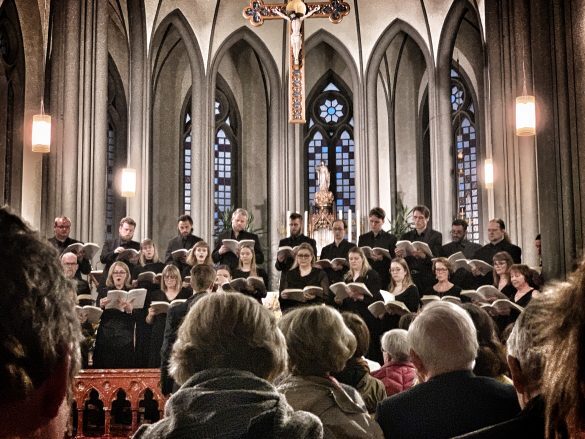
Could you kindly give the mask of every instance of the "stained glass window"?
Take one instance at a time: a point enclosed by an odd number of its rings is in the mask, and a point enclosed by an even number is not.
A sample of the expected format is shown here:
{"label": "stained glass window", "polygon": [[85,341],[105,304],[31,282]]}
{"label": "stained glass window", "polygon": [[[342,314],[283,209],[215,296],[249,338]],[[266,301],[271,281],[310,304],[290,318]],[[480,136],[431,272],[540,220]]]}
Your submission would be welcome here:
{"label": "stained glass window", "polygon": [[113,239],[114,227],[114,173],[115,161],[116,139],[116,132],[113,124],[109,121],[108,126],[107,159],[107,171],[106,175],[107,179],[106,184],[106,239]]}
{"label": "stained glass window", "polygon": [[462,75],[453,67],[451,71],[451,98],[456,178],[456,197],[457,217],[465,220],[469,223],[468,232],[468,239],[479,243],[481,226],[480,222],[481,200],[480,186],[478,179],[478,163],[480,163],[480,153],[475,120],[475,109],[472,97]]}
{"label": "stained glass window", "polygon": [[314,195],[320,189],[315,169],[322,161],[328,168],[331,176],[329,189],[335,196],[335,211],[342,210],[346,213],[350,209],[355,212],[355,146],[353,136],[353,117],[351,103],[351,96],[342,85],[340,80],[329,74],[324,82],[320,83],[309,102],[307,118],[308,122],[305,138],[305,143],[307,166],[307,197],[309,206],[314,206]]}
{"label": "stained glass window", "polygon": [[185,214],[190,215],[191,213],[191,195],[192,189],[191,185],[192,163],[192,146],[191,123],[191,100],[190,98],[187,104],[183,121],[183,165],[182,182],[183,194],[182,198],[183,210]]}

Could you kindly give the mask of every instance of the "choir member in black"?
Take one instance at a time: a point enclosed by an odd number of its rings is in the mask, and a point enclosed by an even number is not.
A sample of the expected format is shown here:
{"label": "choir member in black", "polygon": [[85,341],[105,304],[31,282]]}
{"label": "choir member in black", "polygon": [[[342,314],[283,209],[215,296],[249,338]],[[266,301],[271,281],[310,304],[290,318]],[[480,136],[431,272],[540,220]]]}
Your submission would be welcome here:
{"label": "choir member in black", "polygon": [[220,265],[215,268],[216,274],[212,288],[213,292],[234,292],[229,283],[232,279],[231,272],[227,265]]}
{"label": "choir member in black", "polygon": [[[118,234],[119,232],[119,237],[115,239],[107,240],[102,247],[100,258],[100,262],[104,265],[103,273],[108,273],[111,266],[115,261],[119,260],[119,256],[124,250],[129,249],[140,250],[140,243],[132,240],[136,226],[136,222],[131,217],[125,217],[120,220]],[[132,258],[125,258],[120,260],[130,267],[134,266],[136,259]]]}
{"label": "choir member in black", "polygon": [[[317,255],[316,241],[302,234],[303,226],[303,219],[301,214],[295,212],[290,214],[289,219],[289,224],[290,236],[280,240],[278,248],[288,246],[293,248],[305,242],[310,244],[312,246],[314,254]],[[288,271],[294,262],[294,257],[290,256],[286,257],[282,255],[279,255],[275,264],[275,268],[279,271]]]}
{"label": "choir member in black", "polygon": [[233,279],[242,278],[246,279],[250,276],[262,278],[264,285],[264,289],[252,291],[240,291],[243,293],[251,296],[260,302],[262,298],[266,297],[266,289],[267,291],[269,281],[267,272],[260,267],[257,267],[255,260],[255,255],[252,246],[243,245],[240,250],[238,268],[233,271]]}
{"label": "choir member in black", "polygon": [[389,285],[389,271],[391,259],[395,257],[395,248],[397,240],[396,236],[383,230],[382,229],[385,219],[385,211],[379,207],[373,207],[369,213],[369,221],[370,231],[358,237],[358,247],[369,246],[373,248],[376,247],[387,249],[390,253],[391,258],[387,258],[380,254],[376,254],[373,259],[368,261],[372,268],[378,273],[382,285]]}
{"label": "choir member in black", "polygon": [[[140,245],[140,252],[137,264],[132,271],[134,280],[141,273],[151,271],[156,274],[161,273],[165,266],[165,264],[160,260],[157,247],[151,239],[147,238],[142,241]],[[157,284],[153,285],[149,282],[136,282],[136,287],[141,288],[154,289],[158,289],[159,285]]]}
{"label": "choir member in black", "polygon": [[391,277],[389,292],[394,295],[395,300],[403,302],[412,313],[416,313],[419,309],[420,305],[420,294],[412,279],[408,265],[403,258],[396,258],[392,260],[390,271]]}
{"label": "choir member in black", "polygon": [[380,342],[380,337],[382,334],[382,326],[380,320],[374,317],[367,307],[377,301],[384,301],[380,291],[380,278],[378,274],[369,264],[362,250],[357,247],[353,247],[349,252],[348,256],[349,266],[349,270],[346,274],[344,281],[348,283],[356,282],[365,284],[365,285],[373,296],[365,295],[357,291],[350,291],[349,296],[341,302],[335,297],[335,301],[339,306],[342,311],[348,311],[359,315],[365,322],[370,333],[370,344],[368,349],[367,358],[383,364]]}
{"label": "choir member in black", "polygon": [[[417,241],[425,242],[429,247],[434,257],[442,256],[442,234],[428,227],[428,223],[430,219],[430,210],[424,205],[414,206],[412,213],[412,217],[414,229],[402,235],[401,240],[407,240],[412,242]],[[402,249],[397,249],[396,255],[405,259],[409,266],[413,280],[420,291],[425,291],[434,285],[434,278],[432,270],[432,258],[423,252],[417,252],[412,255],[406,255]]]}
{"label": "choir member in black", "polygon": [[174,251],[182,249],[190,250],[196,243],[202,240],[200,237],[192,234],[193,226],[193,221],[190,215],[181,215],[178,219],[177,230],[178,228],[178,235],[169,241],[165,255],[165,264],[176,264],[181,273],[186,265],[185,257],[173,258],[172,253]]}
{"label": "choir member in black", "polygon": [[116,261],[110,267],[104,288],[100,289],[97,302],[104,309],[97,332],[93,360],[93,368],[131,368],[135,366],[134,335],[135,321],[132,304],[127,302],[121,302],[119,308],[105,309],[106,305],[111,301],[107,298],[107,292],[114,289],[119,290],[131,290],[131,277],[129,268],[124,262]]}
{"label": "choir member in black", "polygon": [[514,263],[512,257],[506,252],[498,252],[493,257],[493,285],[500,291],[512,300],[516,290],[511,283],[510,274],[510,269]]}
{"label": "choir member in black", "polygon": [[461,288],[450,281],[450,277],[452,272],[452,266],[446,257],[438,257],[440,258],[435,258],[432,264],[432,269],[437,281],[431,288],[425,291],[424,295],[436,295],[440,297],[449,296],[460,297]]}
{"label": "choir member in black", "polygon": [[78,260],[77,255],[71,252],[67,252],[62,255],[60,259],[63,270],[65,277],[69,279],[74,283],[76,290],[76,295],[87,295],[91,294],[91,290],[89,284],[84,280],[75,276],[78,271]]}
{"label": "choir member in black", "polygon": [[209,244],[202,240],[196,243],[191,249],[188,254],[186,260],[186,266],[182,272],[183,278],[190,275],[190,270],[196,265],[203,264],[213,266],[213,262],[211,256],[211,250]]}
{"label": "choir member in black", "polygon": [[237,268],[238,262],[238,256],[229,250],[223,243],[223,239],[234,239],[238,241],[246,239],[254,240],[254,250],[256,258],[256,264],[261,265],[264,261],[264,257],[258,236],[251,232],[245,230],[247,226],[249,214],[244,208],[238,208],[233,212],[231,221],[232,229],[224,231],[219,235],[216,246],[212,254],[213,261],[217,264],[228,265],[232,271]]}
{"label": "choir member in black", "polygon": [[160,352],[162,347],[166,320],[167,316],[167,312],[157,312],[150,304],[155,301],[164,301],[169,303],[176,299],[188,299],[191,295],[191,289],[181,288],[181,276],[177,267],[173,265],[167,265],[162,272],[161,289],[153,291],[149,294],[148,301],[148,312],[144,322],[151,327],[150,341],[148,350],[148,358],[146,367],[151,368],[160,368],[161,364],[161,359]]}
{"label": "choir member in black", "polygon": [[[473,259],[476,251],[480,249],[482,246],[467,239],[467,233],[468,223],[462,219],[455,219],[452,223],[450,234],[451,232],[452,241],[442,246],[442,256],[448,257],[458,252],[462,252],[466,259]],[[453,273],[453,282],[465,289],[474,289],[477,287],[477,283],[473,274],[462,268],[461,268]]]}
{"label": "choir member in black", "polygon": [[523,264],[513,264],[510,269],[510,278],[512,285],[516,288],[516,292],[513,297],[513,302],[524,308],[528,305],[532,298],[538,296],[539,292],[530,285],[532,273],[529,267]]}
{"label": "choir member in black", "polygon": [[279,289],[280,295],[279,300],[281,309],[283,313],[288,311],[293,308],[300,306],[307,305],[319,304],[324,302],[324,298],[305,292],[304,296],[307,302],[301,302],[289,299],[287,293],[281,293],[287,289],[302,289],[308,286],[318,286],[322,288],[324,297],[327,297],[329,283],[326,275],[324,271],[314,266],[315,260],[315,256],[311,245],[307,243],[302,243],[297,251],[294,263],[290,270],[283,272],[281,276]]}
{"label": "choir member in black", "polygon": [[[54,236],[48,240],[56,249],[61,256],[67,247],[72,244],[81,242],[69,236],[72,224],[70,218],[63,216],[55,217],[54,224]],[[90,261],[85,256],[82,251],[76,255],[78,260],[78,267],[75,276],[76,278],[81,279],[82,274],[88,275],[92,269]]]}
{"label": "choir member in black", "polygon": [[[349,250],[356,245],[345,240],[346,230],[346,225],[345,221],[338,219],[333,222],[332,226],[333,230],[334,242],[323,247],[321,252],[320,259],[327,259],[332,260],[336,258],[348,259]],[[323,268],[328,277],[330,285],[331,284],[342,281],[348,270],[347,266],[336,265],[331,268]]]}

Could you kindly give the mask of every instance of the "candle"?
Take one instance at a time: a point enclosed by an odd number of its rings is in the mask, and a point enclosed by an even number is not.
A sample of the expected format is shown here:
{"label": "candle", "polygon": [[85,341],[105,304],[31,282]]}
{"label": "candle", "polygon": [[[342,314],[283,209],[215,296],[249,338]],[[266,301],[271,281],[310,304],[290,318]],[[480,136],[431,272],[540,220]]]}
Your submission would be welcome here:
{"label": "candle", "polygon": [[352,242],[352,214],[351,209],[348,209],[348,241],[351,242]]}
{"label": "candle", "polygon": [[304,232],[305,236],[308,236],[308,211],[304,211]]}
{"label": "candle", "polygon": [[285,227],[287,232],[287,236],[290,236],[290,228],[289,219],[291,212],[292,211],[288,210],[286,212],[285,223]]}
{"label": "candle", "polygon": [[340,209],[338,212],[338,218],[336,219],[342,220],[343,218],[343,211]]}

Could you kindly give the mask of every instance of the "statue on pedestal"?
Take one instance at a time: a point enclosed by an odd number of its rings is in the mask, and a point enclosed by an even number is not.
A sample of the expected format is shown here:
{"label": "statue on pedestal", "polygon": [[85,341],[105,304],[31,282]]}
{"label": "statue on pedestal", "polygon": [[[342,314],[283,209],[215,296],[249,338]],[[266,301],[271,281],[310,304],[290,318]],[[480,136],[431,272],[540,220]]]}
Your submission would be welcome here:
{"label": "statue on pedestal", "polygon": [[319,186],[319,190],[315,194],[315,205],[318,209],[325,207],[331,207],[333,203],[334,198],[332,192],[329,191],[330,179],[330,172],[323,161],[316,167],[317,179]]}

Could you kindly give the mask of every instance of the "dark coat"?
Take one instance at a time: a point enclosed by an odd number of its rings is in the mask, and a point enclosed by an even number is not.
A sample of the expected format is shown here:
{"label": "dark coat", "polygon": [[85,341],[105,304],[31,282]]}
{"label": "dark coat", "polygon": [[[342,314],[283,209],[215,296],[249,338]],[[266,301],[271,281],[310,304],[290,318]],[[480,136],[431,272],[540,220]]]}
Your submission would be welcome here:
{"label": "dark coat", "polygon": [[[307,243],[310,244],[316,257],[317,257],[317,249],[315,240],[304,235],[302,234],[296,236],[290,236],[286,238],[280,240],[279,247],[289,246],[293,248],[303,243]],[[284,271],[289,270],[292,266],[294,262],[294,257],[287,257],[283,262],[279,262],[278,258],[275,263],[275,268],[279,271]]]}
{"label": "dark coat", "polygon": [[[219,254],[219,249],[221,248],[223,239],[236,239],[236,238],[232,230],[223,232],[218,236],[217,243],[212,253],[212,258],[214,263],[228,265],[232,271],[238,266],[238,258],[233,252],[228,252],[222,255]],[[257,265],[261,265],[264,261],[264,257],[259,240],[258,236],[252,232],[242,231],[238,235],[237,240],[239,241],[247,239],[251,239],[255,241],[254,249]]]}

